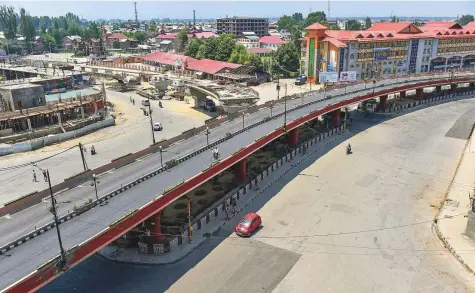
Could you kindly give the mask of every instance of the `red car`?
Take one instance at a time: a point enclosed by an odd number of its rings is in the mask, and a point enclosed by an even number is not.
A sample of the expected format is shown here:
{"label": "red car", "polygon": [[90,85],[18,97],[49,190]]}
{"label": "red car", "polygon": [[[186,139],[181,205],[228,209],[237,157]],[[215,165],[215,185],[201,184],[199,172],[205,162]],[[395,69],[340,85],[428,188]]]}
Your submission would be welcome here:
{"label": "red car", "polygon": [[258,214],[254,213],[250,213],[245,216],[244,216],[236,227],[235,232],[237,235],[247,237],[251,235],[255,230],[259,228],[262,223],[261,218]]}

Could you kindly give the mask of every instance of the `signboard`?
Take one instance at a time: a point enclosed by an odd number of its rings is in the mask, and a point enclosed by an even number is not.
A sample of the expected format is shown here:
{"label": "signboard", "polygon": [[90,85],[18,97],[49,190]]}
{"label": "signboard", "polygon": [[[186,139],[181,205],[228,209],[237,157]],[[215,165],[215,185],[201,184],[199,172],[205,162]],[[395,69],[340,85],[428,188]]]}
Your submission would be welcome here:
{"label": "signboard", "polygon": [[356,81],[356,77],[357,73],[356,71],[348,71],[344,72],[341,72],[340,75],[340,81],[343,82],[351,82]]}
{"label": "signboard", "polygon": [[338,82],[338,73],[336,72],[320,72],[319,75],[319,79],[320,83],[337,82]]}
{"label": "signboard", "polygon": [[391,51],[391,48],[374,48],[374,52],[386,52]]}
{"label": "signboard", "polygon": [[335,67],[336,67],[336,52],[334,51],[330,51],[330,58],[329,63],[327,69],[327,71],[332,72],[333,72]]}
{"label": "signboard", "polygon": [[376,60],[387,60],[388,58],[388,56],[378,56],[377,55]]}

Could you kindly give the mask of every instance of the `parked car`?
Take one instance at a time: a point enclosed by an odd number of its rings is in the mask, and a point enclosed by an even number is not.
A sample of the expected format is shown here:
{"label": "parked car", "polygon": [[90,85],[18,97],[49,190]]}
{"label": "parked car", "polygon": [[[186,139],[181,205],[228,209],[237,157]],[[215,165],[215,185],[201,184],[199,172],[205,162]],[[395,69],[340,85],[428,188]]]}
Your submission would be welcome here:
{"label": "parked car", "polygon": [[301,75],[297,77],[295,83],[295,85],[302,85],[306,84],[307,80],[307,77],[305,75]]}
{"label": "parked car", "polygon": [[251,236],[260,226],[262,223],[261,217],[258,214],[254,213],[250,213],[243,217],[239,223],[235,228],[235,233],[240,236],[247,237]]}
{"label": "parked car", "polygon": [[156,131],[162,131],[163,129],[163,125],[162,127],[161,123],[157,122],[153,124],[153,130]]}

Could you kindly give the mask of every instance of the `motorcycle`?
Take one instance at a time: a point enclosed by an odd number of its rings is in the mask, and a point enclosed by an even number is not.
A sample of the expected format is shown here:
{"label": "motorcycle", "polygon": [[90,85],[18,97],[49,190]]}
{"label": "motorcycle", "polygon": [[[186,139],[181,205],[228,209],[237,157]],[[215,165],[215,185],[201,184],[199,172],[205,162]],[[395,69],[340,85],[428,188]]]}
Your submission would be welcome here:
{"label": "motorcycle", "polygon": [[159,107],[162,108],[163,108],[162,102],[160,100],[159,102]]}
{"label": "motorcycle", "polygon": [[346,149],[346,154],[348,155],[352,154],[352,150],[350,145],[348,145]]}

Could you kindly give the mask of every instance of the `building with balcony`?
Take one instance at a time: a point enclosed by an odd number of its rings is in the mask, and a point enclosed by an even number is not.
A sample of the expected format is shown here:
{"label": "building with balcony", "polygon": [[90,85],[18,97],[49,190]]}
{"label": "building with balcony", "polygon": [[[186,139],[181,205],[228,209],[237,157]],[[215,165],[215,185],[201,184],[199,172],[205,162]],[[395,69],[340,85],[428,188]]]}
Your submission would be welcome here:
{"label": "building with balcony", "polygon": [[237,38],[240,37],[243,32],[254,32],[258,37],[262,37],[268,35],[269,22],[267,18],[241,17],[233,16],[235,17],[229,18],[217,19],[217,30],[218,34],[226,33],[232,35]]}
{"label": "building with balcony", "polygon": [[379,22],[364,31],[329,30],[323,25],[316,23],[306,28],[307,36],[303,40],[301,56],[303,72],[309,76],[309,80],[318,81],[318,72],[332,72],[355,71],[357,79],[369,79],[387,76],[391,76],[438,71],[456,70],[464,68],[475,68],[475,24],[471,23],[463,27],[455,22],[429,22],[420,28],[409,22]]}

